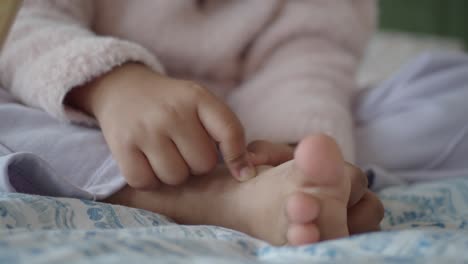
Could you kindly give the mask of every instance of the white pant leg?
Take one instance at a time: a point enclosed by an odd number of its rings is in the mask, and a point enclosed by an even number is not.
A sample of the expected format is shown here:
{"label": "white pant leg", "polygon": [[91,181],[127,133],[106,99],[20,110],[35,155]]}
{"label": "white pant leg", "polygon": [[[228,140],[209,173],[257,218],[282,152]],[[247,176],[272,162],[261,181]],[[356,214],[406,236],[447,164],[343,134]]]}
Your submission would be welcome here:
{"label": "white pant leg", "polygon": [[358,95],[355,106],[356,132],[358,164],[364,167],[373,167],[376,178],[373,187],[377,189],[390,185],[451,177],[468,176],[468,55],[459,53],[429,53],[420,57],[403,68],[388,80],[373,89],[364,92]]}
{"label": "white pant leg", "polygon": [[0,89],[0,190],[7,191],[15,191],[54,196],[64,196],[91,199],[103,199],[124,186],[125,182],[119,171],[116,163],[112,158],[102,135],[99,130],[61,123],[39,110],[26,107],[13,101],[4,90]]}

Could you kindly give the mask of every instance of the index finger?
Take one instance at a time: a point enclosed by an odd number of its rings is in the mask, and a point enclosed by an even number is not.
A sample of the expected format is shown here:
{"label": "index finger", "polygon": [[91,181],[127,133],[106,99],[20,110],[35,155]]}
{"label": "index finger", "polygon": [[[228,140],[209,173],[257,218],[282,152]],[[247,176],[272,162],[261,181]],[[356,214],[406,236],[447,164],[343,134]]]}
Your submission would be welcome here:
{"label": "index finger", "polygon": [[201,122],[209,134],[219,145],[220,151],[227,166],[233,176],[240,181],[244,181],[256,176],[256,172],[248,157],[245,140],[244,129],[240,121],[234,113],[222,102],[213,95],[209,94],[198,105],[198,115]]}

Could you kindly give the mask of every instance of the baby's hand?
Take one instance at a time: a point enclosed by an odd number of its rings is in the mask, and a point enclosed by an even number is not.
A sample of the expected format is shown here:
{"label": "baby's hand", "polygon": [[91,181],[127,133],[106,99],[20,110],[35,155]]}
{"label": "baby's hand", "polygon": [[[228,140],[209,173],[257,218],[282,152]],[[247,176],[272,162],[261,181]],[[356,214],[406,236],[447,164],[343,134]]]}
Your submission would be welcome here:
{"label": "baby's hand", "polygon": [[75,89],[68,98],[71,105],[80,107],[97,118],[110,149],[129,185],[139,189],[151,189],[156,187],[162,182],[169,185],[175,185],[183,183],[189,175],[199,175],[208,173],[217,165],[217,143],[228,167],[233,175],[241,181],[255,176],[255,170],[247,159],[243,127],[228,107],[202,87],[192,82],[172,79],[155,73],[140,64],[127,64],[96,80],[85,87]]}

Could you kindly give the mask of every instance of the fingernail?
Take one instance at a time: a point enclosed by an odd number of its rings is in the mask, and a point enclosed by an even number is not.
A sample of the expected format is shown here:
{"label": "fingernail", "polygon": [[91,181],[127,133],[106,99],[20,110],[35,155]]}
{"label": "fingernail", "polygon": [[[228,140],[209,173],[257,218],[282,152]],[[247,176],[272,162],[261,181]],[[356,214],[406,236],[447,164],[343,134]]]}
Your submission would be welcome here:
{"label": "fingernail", "polygon": [[254,168],[252,167],[245,167],[240,170],[240,178],[239,180],[243,181],[248,180],[256,176],[256,172]]}

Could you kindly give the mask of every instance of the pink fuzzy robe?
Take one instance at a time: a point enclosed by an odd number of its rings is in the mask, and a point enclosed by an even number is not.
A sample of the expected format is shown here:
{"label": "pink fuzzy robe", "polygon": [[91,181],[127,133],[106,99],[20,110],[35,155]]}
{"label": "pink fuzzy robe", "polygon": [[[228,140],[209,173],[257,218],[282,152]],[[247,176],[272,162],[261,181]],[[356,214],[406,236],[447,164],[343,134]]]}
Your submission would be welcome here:
{"label": "pink fuzzy robe", "polygon": [[63,99],[70,90],[95,78],[128,61],[142,62],[156,71],[178,78],[191,79],[199,82],[221,98],[232,108],[245,126],[248,140],[265,139],[280,142],[296,142],[309,133],[322,132],[334,137],[342,149],[346,158],[352,161],[354,156],[353,121],[350,112],[350,97],[356,85],[355,75],[363,50],[374,27],[375,17],[375,0],[108,0],[26,0],[18,16],[0,59],[0,83],[25,104],[41,108],[57,118],[83,123],[93,123],[92,119],[84,114],[63,104]]}

